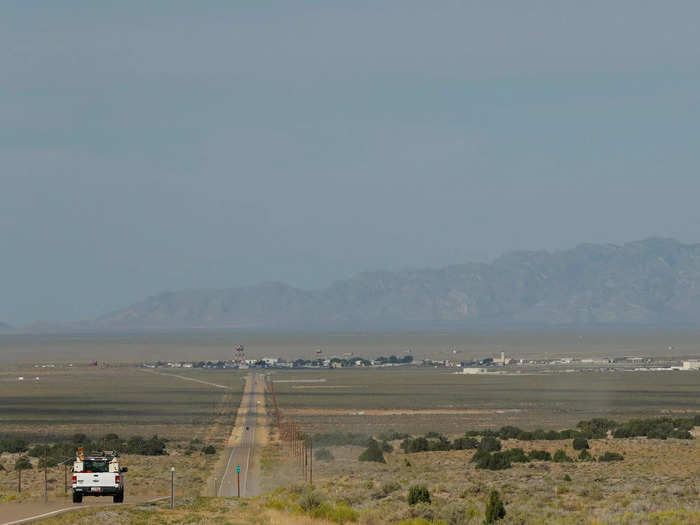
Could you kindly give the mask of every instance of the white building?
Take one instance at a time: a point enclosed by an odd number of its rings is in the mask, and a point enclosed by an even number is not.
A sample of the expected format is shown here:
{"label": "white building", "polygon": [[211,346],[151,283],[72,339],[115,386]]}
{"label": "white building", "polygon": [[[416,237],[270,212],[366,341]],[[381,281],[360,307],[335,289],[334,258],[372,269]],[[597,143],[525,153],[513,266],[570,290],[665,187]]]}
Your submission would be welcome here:
{"label": "white building", "polygon": [[685,370],[700,370],[700,360],[686,360],[688,361],[683,361],[682,365],[682,369]]}
{"label": "white building", "polygon": [[485,368],[465,367],[462,372],[464,374],[480,374],[487,373],[487,369]]}

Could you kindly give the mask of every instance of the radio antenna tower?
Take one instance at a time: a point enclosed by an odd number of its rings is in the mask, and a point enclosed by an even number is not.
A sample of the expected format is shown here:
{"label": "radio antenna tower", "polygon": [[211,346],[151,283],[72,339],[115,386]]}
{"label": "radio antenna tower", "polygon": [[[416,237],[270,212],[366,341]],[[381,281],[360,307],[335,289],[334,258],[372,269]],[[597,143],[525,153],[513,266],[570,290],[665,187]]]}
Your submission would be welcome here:
{"label": "radio antenna tower", "polygon": [[246,364],[244,349],[243,345],[238,345],[235,347],[234,356],[234,362],[237,366],[241,366]]}

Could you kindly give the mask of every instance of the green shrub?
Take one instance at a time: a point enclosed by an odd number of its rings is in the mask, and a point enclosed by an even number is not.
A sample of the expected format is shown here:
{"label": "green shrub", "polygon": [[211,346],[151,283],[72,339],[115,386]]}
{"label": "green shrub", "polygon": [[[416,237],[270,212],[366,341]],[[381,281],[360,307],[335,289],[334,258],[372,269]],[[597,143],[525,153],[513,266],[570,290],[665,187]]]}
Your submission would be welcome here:
{"label": "green shrub", "polygon": [[462,437],[454,440],[451,448],[454,450],[461,450],[476,449],[479,444],[478,440],[472,437]]}
{"label": "green shrub", "polygon": [[568,456],[564,450],[560,449],[559,449],[554,453],[553,457],[553,461],[556,462],[573,462],[573,459]]}
{"label": "green shrub", "polygon": [[298,503],[302,510],[306,512],[310,512],[314,509],[320,506],[323,502],[321,496],[317,493],[311,490],[308,490],[302,494],[299,498]]}
{"label": "green shrub", "polygon": [[590,439],[603,439],[607,437],[607,432],[614,429],[618,424],[614,421],[602,418],[595,418],[588,421],[580,421],[577,425],[583,435]]}
{"label": "green shrub", "polygon": [[314,454],[314,458],[317,460],[322,461],[330,461],[334,460],[334,457],[330,451],[326,448],[320,448],[322,449],[317,449]]}
{"label": "green shrub", "polygon": [[44,457],[39,458],[38,467],[36,468],[42,469],[45,467],[51,468],[57,466],[59,462],[58,458],[53,457],[48,455],[45,459]]}
{"label": "green shrub", "polygon": [[531,450],[528,455],[531,460],[548,461],[552,461],[552,456],[548,451],[542,450]]}
{"label": "green shrub", "polygon": [[571,483],[572,479],[569,475],[570,474],[566,474],[563,476],[563,480]]}
{"label": "green shrub", "polygon": [[356,522],[358,518],[358,513],[355,509],[348,505],[343,503],[339,503],[334,505],[329,503],[322,503],[310,510],[309,513],[313,518],[323,519],[337,523],[342,524],[350,522]]}
{"label": "green shrub", "polygon": [[407,499],[409,505],[414,505],[418,503],[422,503],[431,504],[431,499],[430,494],[428,488],[423,485],[414,485],[409,488]]}
{"label": "green shrub", "polygon": [[216,454],[216,450],[214,446],[212,445],[208,445],[202,449],[202,453],[206,455],[211,455]]}
{"label": "green shrub", "polygon": [[381,450],[386,453],[392,453],[394,449],[394,448],[388,441],[384,440],[381,444]]}
{"label": "green shrub", "polygon": [[603,462],[622,461],[624,458],[621,454],[613,452],[606,452],[601,456],[599,457],[599,461]]}
{"label": "green shrub", "polygon": [[581,461],[595,461],[595,460],[588,450],[585,449],[580,452],[578,459]]}
{"label": "green shrub", "polygon": [[22,453],[28,451],[28,446],[27,442],[21,439],[2,439],[0,442],[0,454],[4,452],[13,453]]}
{"label": "green shrub", "polygon": [[588,442],[585,438],[581,437],[577,437],[573,439],[573,449],[576,450],[581,450],[588,449],[590,448]]}
{"label": "green shrub", "polygon": [[359,457],[359,461],[364,461],[385,463],[386,462],[379,444],[372,439],[367,448]]}
{"label": "green shrub", "polygon": [[401,486],[398,482],[390,481],[382,484],[380,488],[381,493],[385,496],[397,491],[400,490]]}
{"label": "green shrub", "polygon": [[406,453],[414,453],[419,452],[428,451],[430,446],[429,441],[423,437],[419,437],[414,439],[407,438],[402,442],[400,446],[402,450]]}
{"label": "green shrub", "polygon": [[515,448],[504,451],[503,454],[507,455],[510,462],[529,462],[530,460],[521,448]]}
{"label": "green shrub", "polygon": [[495,490],[492,490],[489,497],[486,507],[484,524],[491,524],[504,518],[506,514],[504,506],[499,493]]}
{"label": "green shrub", "polygon": [[509,452],[498,452],[490,453],[483,451],[479,451],[475,454],[476,460],[476,465],[478,469],[501,470],[511,468],[511,462]]}
{"label": "green shrub", "polygon": [[31,463],[29,459],[25,456],[21,456],[16,460],[14,469],[18,471],[21,470],[28,470],[33,468]]}
{"label": "green shrub", "polygon": [[497,438],[489,436],[484,436],[479,444],[478,449],[482,451],[489,452],[501,451],[501,442]]}

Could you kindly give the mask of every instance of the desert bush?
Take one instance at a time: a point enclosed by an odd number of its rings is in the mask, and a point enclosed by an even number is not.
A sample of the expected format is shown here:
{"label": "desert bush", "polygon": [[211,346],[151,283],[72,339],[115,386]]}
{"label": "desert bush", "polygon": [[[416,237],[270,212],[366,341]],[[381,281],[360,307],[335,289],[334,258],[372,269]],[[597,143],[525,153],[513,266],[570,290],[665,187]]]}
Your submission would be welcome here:
{"label": "desert bush", "polygon": [[523,431],[517,427],[513,426],[502,426],[498,431],[498,437],[502,439],[518,439],[518,436],[522,435]]}
{"label": "desert bush", "polygon": [[306,512],[309,512],[318,507],[323,503],[321,496],[316,492],[312,490],[308,490],[303,492],[299,498],[298,503],[302,510]]}
{"label": "desert bush", "polygon": [[381,491],[385,496],[392,493],[397,491],[400,490],[401,486],[398,482],[393,481],[389,481],[384,483],[383,483],[380,488]]}
{"label": "desert bush", "polygon": [[506,514],[505,508],[501,499],[500,495],[497,490],[492,490],[489,496],[486,507],[484,524],[491,524],[504,518]]}
{"label": "desert bush", "polygon": [[573,462],[573,459],[568,456],[564,450],[560,449],[559,449],[554,453],[553,457],[553,461],[562,463],[563,462]]}
{"label": "desert bush", "polygon": [[469,521],[466,510],[462,505],[455,503],[449,503],[439,508],[437,513],[440,521],[437,523],[444,523],[447,525],[467,525]]}
{"label": "desert bush", "polygon": [[604,454],[600,456],[598,460],[602,462],[622,461],[624,458],[621,454],[613,452],[605,452]]}
{"label": "desert bush", "polygon": [[328,448],[320,448],[315,451],[314,456],[315,459],[321,461],[330,461],[334,460],[334,457]]}
{"label": "desert bush", "polygon": [[431,504],[431,498],[430,493],[427,487],[423,485],[414,485],[409,488],[407,499],[408,505],[414,505],[418,503],[422,503]]}
{"label": "desert bush", "polygon": [[42,468],[47,467],[49,468],[54,467],[58,465],[59,461],[57,458],[50,456],[45,457],[47,458],[41,457],[40,458],[38,464],[38,469],[44,469]]}
{"label": "desert bush", "polygon": [[530,459],[534,460],[545,461],[552,461],[552,456],[548,451],[542,450],[531,450],[528,455]]}
{"label": "desert bush", "polygon": [[451,448],[454,450],[461,450],[476,449],[479,444],[478,440],[472,437],[463,437],[453,440]]}
{"label": "desert bush", "polygon": [[425,438],[432,439],[437,439],[444,438],[446,437],[442,434],[438,432],[434,431],[430,431],[425,434]]}
{"label": "desert bush", "polygon": [[479,443],[478,450],[488,452],[501,451],[501,442],[496,437],[487,436],[482,438],[481,442]]}
{"label": "desert bush", "polygon": [[429,450],[429,441],[423,437],[419,437],[414,439],[407,438],[401,443],[400,448],[406,453],[413,453],[427,451]]}
{"label": "desert bush", "polygon": [[613,432],[613,436],[617,438],[622,438],[644,436],[650,439],[666,439],[675,435],[682,436],[683,439],[693,439],[689,432],[694,425],[694,418],[677,418],[661,417],[663,418],[639,419],[634,419],[626,422],[618,426]]}
{"label": "desert bush", "polygon": [[607,435],[608,430],[613,430],[618,424],[614,421],[602,418],[595,418],[588,421],[581,421],[576,425],[583,436],[589,439],[604,439]]}
{"label": "desert bush", "polygon": [[377,442],[372,439],[367,448],[359,457],[359,461],[365,461],[386,463],[382,450]]}
{"label": "desert bush", "polygon": [[202,453],[206,455],[211,455],[216,454],[216,449],[213,445],[209,445],[204,447],[203,446]]}
{"label": "desert bush", "polygon": [[147,455],[154,456],[167,454],[165,450],[165,441],[156,435],[155,435],[148,439],[145,439],[140,436],[133,436],[126,442],[126,446],[124,452],[132,454]]}
{"label": "desert bush", "polygon": [[377,436],[377,438],[383,441],[389,441],[402,440],[411,437],[410,434],[399,432],[392,430],[388,430],[390,431],[379,433]]}
{"label": "desert bush", "polygon": [[381,450],[386,453],[392,453],[394,449],[394,448],[388,441],[384,440],[381,444]]}
{"label": "desert bush", "polygon": [[475,458],[477,455],[476,465],[478,469],[501,470],[511,468],[511,462],[509,452],[499,452],[489,453],[484,451],[480,451],[475,454]]}
{"label": "desert bush", "polygon": [[595,461],[595,460],[588,450],[584,449],[582,449],[578,457],[579,461]]}
{"label": "desert bush", "polygon": [[2,439],[0,442],[0,454],[4,452],[13,453],[22,453],[28,451],[28,445],[26,441],[22,439]]}
{"label": "desert bush", "polygon": [[581,450],[588,449],[590,448],[587,439],[582,437],[577,437],[573,439],[573,449],[576,450]]}
{"label": "desert bush", "polygon": [[334,505],[329,503],[322,503],[314,507],[308,512],[312,517],[342,524],[350,522],[356,522],[358,518],[358,513],[355,509],[348,505],[343,503],[339,503]]}
{"label": "desert bush", "polygon": [[530,460],[521,448],[515,448],[504,451],[503,454],[507,455],[510,462],[529,462]]}
{"label": "desert bush", "polygon": [[18,471],[21,470],[28,470],[33,468],[31,463],[29,459],[25,456],[21,456],[16,460],[14,469]]}

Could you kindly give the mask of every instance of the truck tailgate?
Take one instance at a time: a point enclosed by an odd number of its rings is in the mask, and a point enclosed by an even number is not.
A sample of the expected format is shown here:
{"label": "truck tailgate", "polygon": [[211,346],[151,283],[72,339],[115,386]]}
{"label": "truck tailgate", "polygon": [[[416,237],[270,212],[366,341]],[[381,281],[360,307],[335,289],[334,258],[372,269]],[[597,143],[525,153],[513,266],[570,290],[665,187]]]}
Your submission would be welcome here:
{"label": "truck tailgate", "polygon": [[[76,473],[76,487],[90,487],[91,489],[98,489],[101,487],[108,487],[117,485],[115,478],[116,474],[112,473]],[[99,492],[99,490],[94,490],[95,492]]]}

